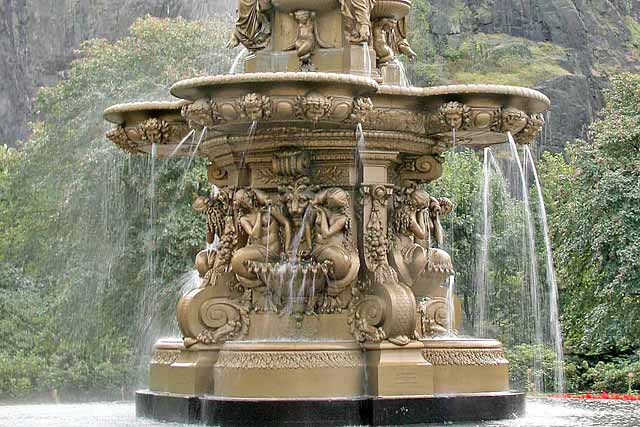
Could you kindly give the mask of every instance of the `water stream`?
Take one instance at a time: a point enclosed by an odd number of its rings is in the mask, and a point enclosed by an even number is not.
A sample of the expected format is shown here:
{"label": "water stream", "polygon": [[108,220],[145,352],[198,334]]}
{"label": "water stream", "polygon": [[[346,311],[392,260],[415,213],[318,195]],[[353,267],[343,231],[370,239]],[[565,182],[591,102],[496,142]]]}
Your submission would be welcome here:
{"label": "water stream", "polygon": [[544,344],[540,300],[540,289],[538,267],[538,263],[535,244],[535,227],[531,212],[531,208],[529,198],[529,188],[524,167],[519,155],[516,143],[510,132],[508,134],[510,148],[519,170],[524,208],[525,220],[527,236],[529,269],[527,278],[530,290],[531,300],[531,304],[534,326],[534,337],[537,344],[534,350],[534,356],[533,377],[537,391],[544,391],[542,372],[543,356],[543,347],[539,344]]}
{"label": "water stream", "polygon": [[242,60],[249,54],[248,48],[247,50],[243,45],[240,49],[240,50],[234,59],[232,64],[229,70],[228,74],[237,74],[239,66],[242,64]]}
{"label": "water stream", "polygon": [[487,297],[490,292],[490,281],[488,280],[489,258],[489,244],[491,237],[491,226],[489,213],[490,209],[489,205],[490,201],[490,164],[491,152],[489,148],[484,148],[484,153],[483,164],[482,195],[482,234],[479,260],[476,264],[476,277],[475,275],[477,295],[476,293],[477,320],[475,326],[475,335],[478,337],[487,337],[487,326],[486,322],[487,316],[486,310],[487,306]]}
{"label": "water stream", "polygon": [[555,364],[554,368],[555,380],[555,393],[563,393],[565,389],[564,378],[564,362],[563,341],[559,316],[558,297],[558,288],[554,264],[546,209],[543,196],[542,189],[533,157],[528,146],[523,149],[532,169],[538,200],[537,206],[541,223],[545,248],[546,273],[547,283],[549,287],[549,307],[552,345],[555,353]]}

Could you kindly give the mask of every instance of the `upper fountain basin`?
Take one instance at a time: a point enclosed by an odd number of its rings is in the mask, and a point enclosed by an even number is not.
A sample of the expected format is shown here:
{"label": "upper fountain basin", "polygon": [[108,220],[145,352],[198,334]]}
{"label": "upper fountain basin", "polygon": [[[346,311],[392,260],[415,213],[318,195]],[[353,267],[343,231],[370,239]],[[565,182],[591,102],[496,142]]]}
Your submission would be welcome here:
{"label": "upper fountain basin", "polygon": [[[104,110],[103,117],[109,122],[120,125],[107,133],[107,137],[123,149],[132,153],[150,153],[152,144],[157,144],[157,154],[161,157],[170,155],[177,148],[177,144],[188,134],[190,130],[181,115],[181,109],[189,102],[183,101],[165,102],[140,102],[115,105]],[[191,144],[185,142],[174,154],[181,156],[189,155],[192,149]]]}
{"label": "upper fountain basin", "polygon": [[[390,132],[396,135],[402,134],[448,145],[452,142],[454,133],[458,144],[482,147],[505,142],[509,131],[521,145],[531,143],[544,125],[543,112],[549,108],[551,102],[543,93],[527,88],[496,85],[457,85],[422,88],[380,85],[370,78],[344,74],[322,73],[284,72],[209,76],[180,81],[171,88],[171,93],[185,101],[166,103],[139,103],[118,105],[105,110],[105,119],[121,126],[108,134],[109,138],[125,149],[135,152],[149,152],[152,143],[161,144],[158,153],[171,152],[191,129],[200,132],[207,128],[207,139],[227,135],[245,135],[253,122],[257,122],[258,134],[271,129],[294,128],[330,131],[351,131],[360,122],[365,132]],[[185,144],[175,155],[184,155],[193,147]]]}

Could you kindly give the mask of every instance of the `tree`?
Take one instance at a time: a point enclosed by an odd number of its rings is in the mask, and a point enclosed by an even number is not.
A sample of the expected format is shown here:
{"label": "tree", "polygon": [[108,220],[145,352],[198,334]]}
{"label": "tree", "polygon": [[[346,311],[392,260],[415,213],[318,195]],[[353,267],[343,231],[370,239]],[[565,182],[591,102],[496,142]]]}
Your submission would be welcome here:
{"label": "tree", "polygon": [[[65,388],[66,394],[118,389],[135,379],[134,351],[162,331],[162,324],[171,325],[178,290],[175,279],[191,267],[194,254],[202,243],[202,223],[191,211],[192,194],[207,183],[202,162],[192,162],[197,166],[187,170],[188,160],[156,160],[156,193],[150,194],[150,158],[125,154],[103,137],[109,127],[102,118],[102,110],[111,105],[132,100],[169,99],[168,88],[178,79],[225,72],[231,64],[230,52],[224,49],[226,23],[145,18],[136,21],[129,36],[119,41],[93,40],[82,45],[65,81],[40,91],[37,98],[38,121],[33,125],[32,136],[15,150],[0,150],[0,272],[0,307],[12,298],[21,301],[4,314],[1,335],[29,336],[33,339],[1,348],[0,359],[8,371],[0,371],[0,398],[53,388]],[[149,211],[152,202],[158,214],[150,224]],[[156,256],[147,257],[149,247]]]}
{"label": "tree", "polygon": [[549,210],[558,276],[562,290],[563,322],[567,347],[573,352],[593,355],[622,354],[640,348],[640,222],[640,105],[637,101],[640,91],[640,76],[626,73],[612,77],[609,88],[606,92],[607,105],[598,121],[594,122],[587,141],[577,141],[568,147],[566,160],[558,155],[545,154],[542,164],[542,180],[546,188],[545,197]]}

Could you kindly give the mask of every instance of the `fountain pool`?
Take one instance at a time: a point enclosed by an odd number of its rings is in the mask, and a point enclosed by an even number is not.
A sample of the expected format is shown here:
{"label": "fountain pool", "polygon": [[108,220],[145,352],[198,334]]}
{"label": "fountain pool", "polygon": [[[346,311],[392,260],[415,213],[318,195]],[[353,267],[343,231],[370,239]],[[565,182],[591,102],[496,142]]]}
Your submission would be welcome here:
{"label": "fountain pool", "polygon": [[[640,402],[602,401],[563,400],[540,398],[528,398],[526,415],[517,419],[475,423],[449,423],[445,425],[464,427],[592,427],[635,427],[640,425]],[[0,407],[0,426],[5,427],[132,427],[175,427],[184,426],[188,424],[167,423],[146,419],[136,418],[134,404],[127,402],[125,403],[101,403],[46,405],[21,405]],[[430,424],[431,427],[439,424]]]}

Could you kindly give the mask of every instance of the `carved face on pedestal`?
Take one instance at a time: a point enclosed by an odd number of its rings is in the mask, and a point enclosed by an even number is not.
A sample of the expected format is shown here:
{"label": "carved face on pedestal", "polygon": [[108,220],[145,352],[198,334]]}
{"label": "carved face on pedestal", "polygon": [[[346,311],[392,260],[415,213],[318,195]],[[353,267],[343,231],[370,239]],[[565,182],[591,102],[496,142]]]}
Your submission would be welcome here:
{"label": "carved face on pedestal", "polygon": [[268,119],[270,115],[270,101],[267,97],[254,93],[248,93],[240,102],[241,113],[250,120],[255,121],[262,119]]}
{"label": "carved face on pedestal", "polygon": [[293,185],[280,190],[284,193],[283,200],[292,219],[297,226],[301,225],[305,213],[311,201],[314,197],[314,194],[309,187],[308,178],[302,178]]}
{"label": "carved face on pedestal", "polygon": [[470,111],[469,107],[459,102],[454,101],[443,105],[440,110],[440,112],[443,122],[447,125],[452,129],[459,130],[465,125],[468,120],[470,115]]}
{"label": "carved face on pedestal", "polygon": [[527,115],[523,112],[517,109],[513,108],[508,108],[503,111],[502,116],[502,130],[505,132],[510,131],[513,135],[521,131],[526,127],[528,120]]}
{"label": "carved face on pedestal", "polygon": [[307,95],[304,103],[304,112],[306,117],[310,120],[317,121],[324,117],[329,111],[331,106],[331,102],[329,98],[323,96],[317,93],[312,93]]}

